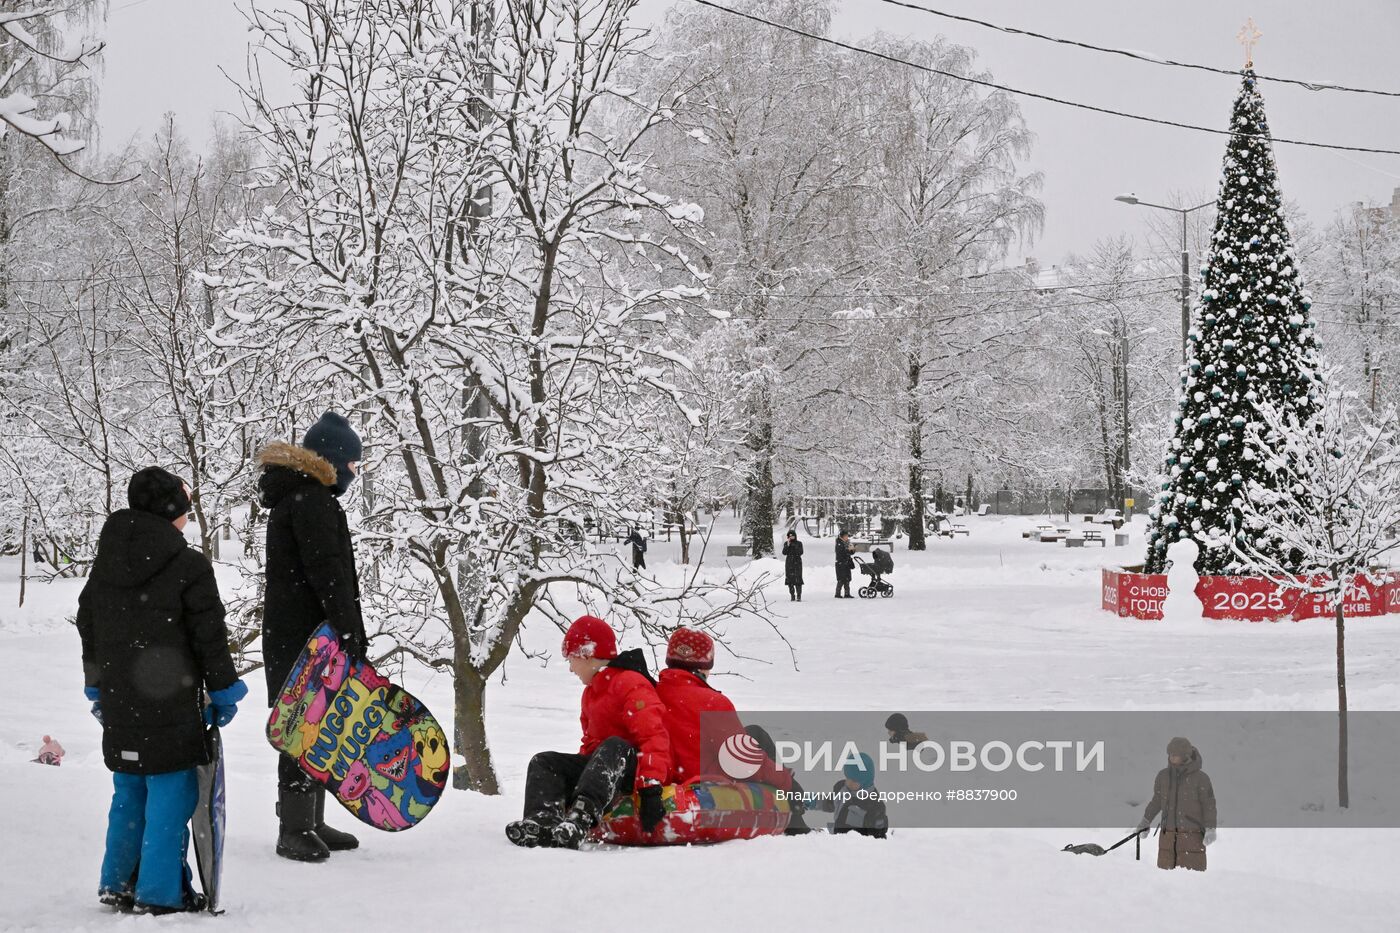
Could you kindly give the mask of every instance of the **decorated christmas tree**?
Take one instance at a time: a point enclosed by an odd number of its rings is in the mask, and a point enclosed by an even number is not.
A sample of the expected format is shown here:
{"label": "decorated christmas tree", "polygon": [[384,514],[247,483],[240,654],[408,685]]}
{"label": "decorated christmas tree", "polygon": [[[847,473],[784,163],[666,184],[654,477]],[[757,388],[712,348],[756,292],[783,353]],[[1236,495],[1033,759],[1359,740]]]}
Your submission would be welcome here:
{"label": "decorated christmas tree", "polygon": [[[1146,569],[1150,573],[1164,572],[1169,545],[1186,536],[1199,545],[1199,574],[1243,574],[1246,568],[1230,547],[1231,539],[1245,535],[1240,510],[1242,492],[1252,481],[1268,486],[1275,478],[1246,443],[1246,426],[1258,419],[1255,405],[1262,402],[1297,411],[1300,421],[1314,409],[1318,393],[1318,347],[1308,313],[1309,304],[1282,214],[1282,202],[1263,104],[1251,63],[1243,72],[1243,86],[1235,103],[1217,206],[1217,221],[1202,273],[1204,286],[1194,312],[1175,430],[1166,461],[1166,479],[1152,509]],[[1281,544],[1266,530],[1251,532],[1255,549],[1281,550]],[[1279,553],[1284,566],[1290,566],[1289,554]]]}

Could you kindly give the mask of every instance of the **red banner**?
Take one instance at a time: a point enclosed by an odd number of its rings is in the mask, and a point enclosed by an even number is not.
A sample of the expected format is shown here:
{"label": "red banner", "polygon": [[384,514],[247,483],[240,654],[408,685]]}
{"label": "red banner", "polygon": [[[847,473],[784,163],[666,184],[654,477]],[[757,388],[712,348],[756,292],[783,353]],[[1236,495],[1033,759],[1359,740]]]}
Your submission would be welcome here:
{"label": "red banner", "polygon": [[[1205,618],[1250,621],[1302,620],[1332,616],[1325,595],[1307,593],[1281,586],[1264,576],[1202,576],[1195,589]],[[1145,574],[1117,568],[1104,568],[1102,578],[1102,608],[1122,617],[1159,621],[1162,617],[1162,603],[1168,591],[1166,574]],[[1400,612],[1400,573],[1391,572],[1378,582],[1362,576],[1357,577],[1343,605],[1347,617],[1368,617]]]}
{"label": "red banner", "polygon": [[1145,620],[1160,620],[1162,616],[1161,607],[1167,593],[1167,576],[1163,574],[1141,574],[1117,568],[1104,568],[1102,603],[1104,609],[1111,611],[1120,617],[1127,617]]}

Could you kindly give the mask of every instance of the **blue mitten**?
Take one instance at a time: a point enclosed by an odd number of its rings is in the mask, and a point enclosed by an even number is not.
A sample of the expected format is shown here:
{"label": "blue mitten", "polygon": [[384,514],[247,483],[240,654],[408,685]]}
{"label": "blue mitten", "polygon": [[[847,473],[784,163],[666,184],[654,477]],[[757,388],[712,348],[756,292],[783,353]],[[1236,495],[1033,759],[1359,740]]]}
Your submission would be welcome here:
{"label": "blue mitten", "polygon": [[237,704],[247,696],[249,690],[241,679],[226,687],[209,693],[211,705],[205,709],[204,716],[206,724],[215,724],[221,727],[227,726],[235,717],[237,710]]}
{"label": "blue mitten", "polygon": [[103,723],[100,698],[100,688],[96,686],[85,686],[84,691],[85,698],[92,702],[91,712],[94,717],[99,723]]}

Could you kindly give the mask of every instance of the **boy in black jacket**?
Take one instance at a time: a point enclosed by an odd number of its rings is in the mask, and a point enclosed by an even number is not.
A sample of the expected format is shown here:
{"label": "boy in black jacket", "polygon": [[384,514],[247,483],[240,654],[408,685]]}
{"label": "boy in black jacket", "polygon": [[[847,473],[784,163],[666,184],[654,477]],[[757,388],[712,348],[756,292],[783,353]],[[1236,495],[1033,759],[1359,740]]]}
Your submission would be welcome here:
{"label": "boy in black jacket", "polygon": [[103,754],[114,775],[114,785],[98,899],[110,906],[155,914],[201,908],[189,884],[187,825],[197,804],[196,767],[209,761],[201,690],[206,690],[213,707],[209,718],[226,726],[247,690],[238,678],[228,648],[224,614],[211,563],[187,545],[182,533],[191,503],[184,482],[162,469],[152,466],[133,475],[127,492],[130,508],[113,513],[104,524],[90,577],[80,596],[77,616],[85,673],[85,693],[103,727]]}

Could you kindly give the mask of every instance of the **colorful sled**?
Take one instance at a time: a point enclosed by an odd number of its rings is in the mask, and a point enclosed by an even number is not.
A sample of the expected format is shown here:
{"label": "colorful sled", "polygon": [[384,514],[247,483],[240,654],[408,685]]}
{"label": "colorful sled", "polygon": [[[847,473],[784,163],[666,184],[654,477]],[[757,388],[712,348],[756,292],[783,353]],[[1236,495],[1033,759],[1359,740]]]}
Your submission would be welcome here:
{"label": "colorful sled", "polygon": [[350,662],[331,627],[325,623],[315,632],[290,673],[271,712],[265,733],[273,747],[293,758],[307,775],[330,790],[342,805],[365,824],[388,832],[410,829],[428,815],[446,787],[450,759],[446,735],[434,717],[419,700],[378,673],[366,660]]}
{"label": "colorful sled", "polygon": [[206,899],[206,909],[213,913],[218,913],[226,819],[225,798],[225,776],[220,733],[217,727],[211,725],[206,732],[210,755],[210,762],[197,767],[198,803],[191,821],[192,836],[201,887]]}
{"label": "colorful sled", "polygon": [[636,794],[619,799],[605,815],[592,837],[594,841],[621,845],[642,846],[707,844],[783,833],[791,818],[790,804],[772,786],[754,782],[725,782],[699,779],[691,783],[665,786],[661,794],[666,816],[653,833],[643,833],[637,815],[639,802]]}

